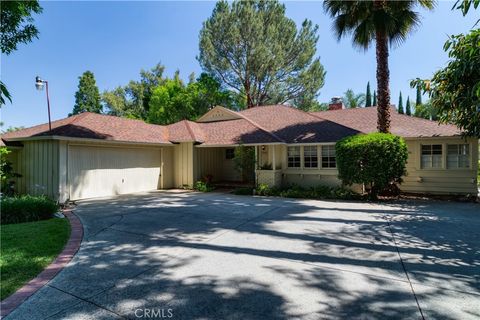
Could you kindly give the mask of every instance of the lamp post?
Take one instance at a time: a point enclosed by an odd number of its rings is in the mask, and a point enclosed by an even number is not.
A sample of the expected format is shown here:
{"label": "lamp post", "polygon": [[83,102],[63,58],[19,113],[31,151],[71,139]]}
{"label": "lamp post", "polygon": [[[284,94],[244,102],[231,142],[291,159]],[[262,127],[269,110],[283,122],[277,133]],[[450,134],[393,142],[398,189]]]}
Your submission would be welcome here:
{"label": "lamp post", "polygon": [[49,131],[51,131],[52,130],[51,125],[50,107],[49,96],[48,85],[48,81],[44,80],[43,80],[38,76],[37,75],[35,85],[37,89],[37,90],[42,91],[44,86],[46,87],[47,104],[48,108],[49,127]]}

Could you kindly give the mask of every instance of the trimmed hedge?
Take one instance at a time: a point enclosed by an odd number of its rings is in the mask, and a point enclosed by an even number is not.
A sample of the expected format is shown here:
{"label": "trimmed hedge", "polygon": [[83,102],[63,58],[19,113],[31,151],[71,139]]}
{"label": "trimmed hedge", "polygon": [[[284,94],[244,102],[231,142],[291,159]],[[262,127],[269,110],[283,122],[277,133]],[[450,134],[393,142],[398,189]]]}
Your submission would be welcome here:
{"label": "trimmed hedge", "polygon": [[54,213],[58,211],[59,207],[56,202],[44,196],[38,196],[22,195],[24,196],[12,197],[6,197],[1,199],[1,224],[10,224],[44,220],[52,218]]}
{"label": "trimmed hedge", "polygon": [[408,151],[404,140],[400,137],[391,134],[377,133],[351,136],[341,140],[336,143],[336,158],[339,177],[345,185],[360,184],[365,184],[369,191],[371,197],[376,198],[377,194],[387,189],[392,190],[396,188],[396,184],[402,182],[402,178],[406,173],[406,164],[408,156]]}
{"label": "trimmed hedge", "polygon": [[361,195],[351,190],[341,187],[331,187],[323,185],[305,188],[297,185],[293,185],[288,187],[278,188],[280,187],[270,187],[265,184],[259,184],[256,189],[256,193],[259,195],[268,196],[276,196],[288,198],[318,199],[353,200],[362,199]]}

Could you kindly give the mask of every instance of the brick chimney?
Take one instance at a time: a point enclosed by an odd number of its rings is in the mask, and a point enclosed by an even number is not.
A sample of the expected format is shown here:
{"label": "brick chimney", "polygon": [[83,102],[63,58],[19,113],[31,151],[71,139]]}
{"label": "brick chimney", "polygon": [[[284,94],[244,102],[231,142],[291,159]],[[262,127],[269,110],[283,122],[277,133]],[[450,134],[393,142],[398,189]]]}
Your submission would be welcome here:
{"label": "brick chimney", "polygon": [[329,109],[327,110],[340,110],[345,108],[342,100],[341,97],[333,97],[329,105]]}

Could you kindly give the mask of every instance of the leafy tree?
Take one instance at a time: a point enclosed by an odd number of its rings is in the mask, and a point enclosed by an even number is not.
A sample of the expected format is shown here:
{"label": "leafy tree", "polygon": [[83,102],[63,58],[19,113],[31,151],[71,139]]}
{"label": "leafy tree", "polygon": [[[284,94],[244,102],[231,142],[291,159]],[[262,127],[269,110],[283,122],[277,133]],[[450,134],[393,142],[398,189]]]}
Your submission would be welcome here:
{"label": "leafy tree", "polygon": [[377,97],[376,92],[374,89],[373,96],[373,104],[371,105],[376,106],[377,106]]}
{"label": "leafy tree", "polygon": [[409,116],[413,113],[411,113],[411,108],[409,96],[407,97],[406,108],[406,115],[410,115]]}
{"label": "leafy tree", "polygon": [[437,120],[437,114],[436,110],[429,101],[427,103],[416,106],[415,109],[414,116],[422,118],[432,120]]}
{"label": "leafy tree", "polygon": [[318,58],[314,58],[318,39],[317,32],[318,26],[313,26],[311,21],[305,20],[298,31],[294,21],[285,16],[285,6],[277,1],[237,1],[229,2],[222,0],[217,3],[210,18],[206,20],[200,33],[199,55],[198,59],[203,69],[226,85],[245,97],[247,107],[252,107],[264,104],[290,103],[294,105],[308,105],[308,101],[314,101],[324,83],[325,71]]}
{"label": "leafy tree", "polygon": [[8,160],[8,155],[11,151],[4,147],[0,147],[0,188],[2,191],[4,193],[11,196],[14,192],[12,180],[14,178],[21,177],[21,175],[14,171],[12,162]]}
{"label": "leafy tree", "polygon": [[343,102],[344,102],[346,107],[349,108],[353,108],[362,107],[365,101],[365,95],[361,93],[359,94],[355,94],[352,89],[348,89],[344,94]]}
{"label": "leafy tree", "polygon": [[403,102],[401,90],[399,96],[398,112],[398,113],[403,114],[404,114]]}
{"label": "leafy tree", "polygon": [[214,106],[221,105],[235,109],[236,104],[235,97],[232,97],[231,92],[222,89],[220,84],[209,75],[202,73],[199,78],[195,80],[193,73],[187,86],[184,84],[177,73],[173,79],[167,79],[161,84],[154,88],[151,95],[147,121],[152,123],[163,124],[168,124],[185,119],[194,120],[205,113]]}
{"label": "leafy tree", "polygon": [[193,109],[190,101],[187,101],[186,97],[185,86],[178,76],[173,79],[167,79],[163,84],[156,87],[153,91],[151,96],[147,121],[151,123],[162,124],[169,124],[181,120],[189,118],[193,112]]}
{"label": "leafy tree", "polygon": [[372,134],[350,136],[341,140],[336,143],[336,154],[339,177],[345,185],[350,185],[355,183],[367,185],[369,191],[370,197],[375,199],[379,193],[387,189],[390,191],[397,189],[396,184],[402,182],[402,178],[406,173],[406,164],[408,157],[408,151],[405,141],[400,137],[389,134],[379,133],[370,133]]}
{"label": "leafy tree", "polygon": [[472,136],[480,138],[480,36],[480,29],[476,29],[465,35],[463,34],[451,36],[444,46],[444,50],[447,51],[450,59],[446,67],[436,72],[430,80],[415,79],[410,85],[422,88],[424,92],[428,93],[432,107],[437,111],[439,121],[443,123],[453,123],[463,130],[465,135]]}
{"label": "leafy tree", "polygon": [[366,98],[365,106],[368,107],[372,106],[372,98],[370,86],[370,84],[368,81],[367,86],[366,93],[365,100]]}
{"label": "leafy tree", "polygon": [[390,101],[388,57],[389,53],[388,43],[397,44],[405,41],[410,31],[420,23],[420,15],[414,10],[417,4],[427,9],[433,9],[434,2],[428,0],[392,1],[380,0],[368,1],[348,1],[326,0],[323,7],[334,20],[334,27],[339,39],[348,34],[353,34],[353,45],[367,50],[374,41],[376,48],[377,70],[378,114],[377,128],[381,132],[388,133],[390,128]]}
{"label": "leafy tree", "polygon": [[237,171],[241,173],[242,177],[242,181],[246,182],[254,180],[255,156],[255,151],[254,147],[241,145],[234,149],[234,166]]}
{"label": "leafy tree", "polygon": [[417,87],[416,94],[416,101],[415,105],[416,107],[422,105],[422,97],[421,88],[419,87]]}
{"label": "leafy tree", "polygon": [[[43,11],[38,1],[2,1],[0,7],[0,47],[2,53],[8,55],[17,49],[18,44],[22,43],[26,44],[30,42],[35,38],[38,38],[38,31],[33,22],[33,14],[39,14]],[[12,101],[11,96],[5,84],[0,80],[0,107],[5,104],[6,100]]]}
{"label": "leafy tree", "polygon": [[[2,130],[2,133],[13,132],[18,131],[26,128],[23,126],[15,127],[11,126],[6,129],[7,130]],[[4,124],[2,123],[0,123],[0,126]]]}
{"label": "leafy tree", "polygon": [[104,106],[108,113],[114,115],[124,117],[139,119],[146,119],[148,114],[150,103],[150,99],[154,88],[161,84],[166,80],[163,76],[165,67],[159,63],[156,66],[149,70],[140,70],[140,81],[131,80],[126,86],[121,86],[109,91],[105,91],[102,96]]}
{"label": "leafy tree", "polygon": [[79,78],[79,83],[77,92],[75,94],[75,104],[71,115],[75,115],[80,113],[87,112],[101,113],[102,111],[101,99],[98,87],[97,87],[94,75],[91,71],[86,71]]}

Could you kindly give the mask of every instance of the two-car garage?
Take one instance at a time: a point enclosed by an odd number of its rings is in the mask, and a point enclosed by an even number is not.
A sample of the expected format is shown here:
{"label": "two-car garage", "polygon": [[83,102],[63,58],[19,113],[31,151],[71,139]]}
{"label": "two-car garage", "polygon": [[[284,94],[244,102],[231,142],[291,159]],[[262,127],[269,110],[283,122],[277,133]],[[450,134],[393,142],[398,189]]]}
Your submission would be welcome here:
{"label": "two-car garage", "polygon": [[162,178],[161,174],[162,164],[162,151],[161,147],[153,148],[131,147],[112,147],[85,145],[68,145],[67,166],[67,186],[70,200],[107,196],[158,189],[162,187]]}

